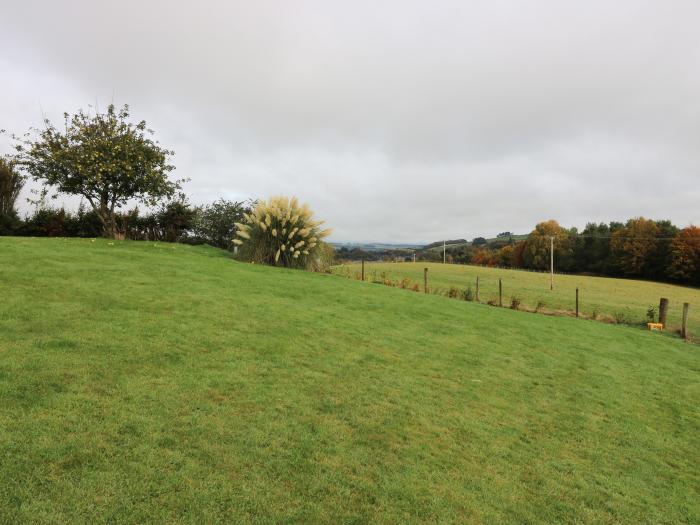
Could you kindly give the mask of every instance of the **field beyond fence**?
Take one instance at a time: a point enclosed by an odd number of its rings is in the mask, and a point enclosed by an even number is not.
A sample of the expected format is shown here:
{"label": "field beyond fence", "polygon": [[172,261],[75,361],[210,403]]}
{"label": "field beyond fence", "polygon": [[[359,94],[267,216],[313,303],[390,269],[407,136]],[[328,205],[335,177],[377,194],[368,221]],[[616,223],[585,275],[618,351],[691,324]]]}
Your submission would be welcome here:
{"label": "field beyond fence", "polygon": [[[574,314],[576,305],[576,289],[579,288],[579,307],[581,317],[598,319],[627,324],[641,324],[649,321],[650,308],[658,320],[659,300],[663,297],[669,299],[667,326],[669,331],[676,332],[680,330],[682,321],[683,303],[690,303],[688,323],[689,334],[697,340],[700,336],[700,289],[663,283],[627,279],[555,274],[554,281],[554,290],[550,290],[550,274],[476,266],[419,262],[383,263],[365,262],[365,280],[376,282],[396,283],[410,289],[418,286],[423,292],[424,268],[428,268],[430,293],[449,295],[451,290],[457,289],[463,292],[470,290],[475,299],[477,276],[479,280],[480,302],[498,304],[500,278],[503,286],[503,306],[510,306],[514,298],[520,309],[547,313]],[[348,277],[360,278],[361,262],[334,266],[334,273]]]}

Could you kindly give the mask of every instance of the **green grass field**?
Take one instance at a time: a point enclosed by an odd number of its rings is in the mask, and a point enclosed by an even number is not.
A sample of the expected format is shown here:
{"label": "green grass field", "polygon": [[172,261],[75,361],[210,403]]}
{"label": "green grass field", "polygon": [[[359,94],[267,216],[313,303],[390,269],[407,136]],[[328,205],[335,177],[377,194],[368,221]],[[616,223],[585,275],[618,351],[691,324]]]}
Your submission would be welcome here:
{"label": "green grass field", "polygon": [[[386,275],[390,279],[399,280],[406,277],[423,286],[423,268],[429,268],[429,285],[435,292],[444,292],[452,286],[464,289],[470,286],[474,291],[477,276],[479,276],[481,301],[485,302],[498,297],[498,279],[503,278],[504,304],[509,304],[512,296],[519,297],[523,305],[535,309],[539,300],[545,304],[545,310],[560,310],[573,311],[575,307],[575,291],[578,286],[580,293],[580,312],[589,317],[593,311],[612,317],[619,313],[624,314],[628,321],[638,323],[646,320],[646,312],[650,305],[658,309],[660,297],[669,298],[668,326],[673,332],[680,328],[684,301],[690,303],[689,318],[690,332],[700,339],[700,289],[689,287],[646,281],[572,275],[555,275],[555,289],[550,291],[550,274],[465,265],[417,262],[413,263],[365,263],[366,277]],[[335,267],[334,273],[358,277],[360,270],[359,262]]]}
{"label": "green grass field", "polygon": [[237,263],[220,250],[172,244],[53,239],[0,238],[0,523],[330,523],[698,523],[700,519],[700,354],[697,347],[665,334],[576,319],[536,315],[323,275]]}

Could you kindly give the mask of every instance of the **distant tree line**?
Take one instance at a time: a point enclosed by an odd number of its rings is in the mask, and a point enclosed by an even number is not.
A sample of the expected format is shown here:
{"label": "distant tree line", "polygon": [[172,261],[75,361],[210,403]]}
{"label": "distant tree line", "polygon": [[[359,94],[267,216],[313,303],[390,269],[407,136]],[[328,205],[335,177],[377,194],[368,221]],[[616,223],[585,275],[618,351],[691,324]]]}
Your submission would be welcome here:
{"label": "distant tree line", "polygon": [[[577,228],[562,228],[557,221],[551,220],[539,223],[524,241],[516,241],[509,237],[501,236],[495,241],[486,243],[482,242],[447,248],[448,262],[541,270],[549,270],[551,238],[554,239],[555,271],[575,273],[636,278],[683,283],[700,286],[700,228],[692,225],[682,229],[665,220],[652,220],[637,216],[625,222],[589,223],[580,233]],[[419,254],[421,259],[442,260],[442,251],[424,251]]]}

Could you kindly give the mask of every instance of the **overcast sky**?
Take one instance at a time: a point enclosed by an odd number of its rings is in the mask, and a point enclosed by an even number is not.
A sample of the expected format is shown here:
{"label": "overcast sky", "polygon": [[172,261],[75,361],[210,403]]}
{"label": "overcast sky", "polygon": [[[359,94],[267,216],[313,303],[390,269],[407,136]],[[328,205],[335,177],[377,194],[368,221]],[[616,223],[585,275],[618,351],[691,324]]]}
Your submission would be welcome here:
{"label": "overcast sky", "polygon": [[[41,123],[42,113],[53,120],[87,105],[130,104],[135,119],[146,119],[163,145],[175,150],[176,176],[191,178],[185,189],[194,203],[285,194],[300,196],[335,230],[332,240],[409,242],[493,235],[501,231],[528,232],[538,221],[553,218],[568,226],[583,226],[587,220],[610,221],[641,215],[670,219],[682,226],[700,221],[700,4],[697,0],[513,1],[245,1],[0,1],[0,127],[19,134]],[[0,138],[0,152],[9,152],[8,138]]]}

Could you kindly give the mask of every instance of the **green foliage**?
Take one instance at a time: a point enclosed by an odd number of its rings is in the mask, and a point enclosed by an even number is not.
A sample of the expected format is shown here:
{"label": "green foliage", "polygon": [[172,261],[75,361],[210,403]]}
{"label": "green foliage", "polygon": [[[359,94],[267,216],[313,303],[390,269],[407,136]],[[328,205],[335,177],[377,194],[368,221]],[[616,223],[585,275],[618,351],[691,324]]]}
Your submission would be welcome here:
{"label": "green foliage", "polygon": [[245,214],[249,214],[255,203],[250,201],[234,201],[219,199],[213,203],[198,208],[192,228],[192,235],[195,240],[220,248],[228,250],[233,249],[233,242],[236,232],[236,223],[245,221]]}
{"label": "green foliage", "polygon": [[459,288],[455,286],[451,286],[448,290],[447,296],[451,298],[457,298],[462,297],[463,293]]}
{"label": "green foliage", "polygon": [[9,218],[16,218],[15,204],[20,192],[24,185],[26,179],[16,169],[14,163],[4,158],[0,157],[0,221],[4,219],[9,225]]}
{"label": "green foliage", "polygon": [[274,197],[268,200],[256,203],[251,212],[244,215],[245,222],[237,223],[237,238],[233,241],[239,248],[239,254],[242,259],[252,262],[294,268],[318,269],[325,266],[321,259],[329,257],[329,251],[322,246],[321,239],[329,235],[331,230],[321,230],[322,221],[313,219],[313,213],[307,204],[299,205],[297,198]]}
{"label": "green foliage", "polygon": [[647,321],[652,323],[655,322],[657,314],[657,310],[655,306],[654,305],[650,305],[647,309],[646,316]]}
{"label": "green foliage", "polygon": [[168,161],[173,152],[163,148],[149,137],[154,133],[147,128],[145,121],[134,124],[129,121],[129,110],[127,105],[118,111],[111,104],[105,113],[88,114],[81,110],[74,115],[64,114],[65,128],[59,129],[46,119],[44,129],[35,131],[35,138],[29,135],[17,145],[17,162],[32,178],[61,193],[82,196],[88,201],[103,224],[104,235],[111,237],[123,235],[117,224],[116,211],[124,206],[131,200],[137,200],[151,206],[156,205],[163,197],[172,197],[180,187],[178,182],[168,180],[168,173],[174,168]]}
{"label": "green foliage", "polygon": [[613,315],[613,316],[615,323],[620,324],[629,324],[630,322],[629,316],[628,316],[626,312],[620,311],[616,311]]}
{"label": "green foliage", "polygon": [[466,301],[474,301],[475,299],[475,295],[470,285],[465,290],[463,295],[463,299]]}
{"label": "green foliage", "polygon": [[175,242],[181,239],[183,235],[193,227],[197,213],[197,211],[183,199],[179,199],[162,205],[160,209],[156,214],[157,219],[162,232],[162,240],[169,242]]}

